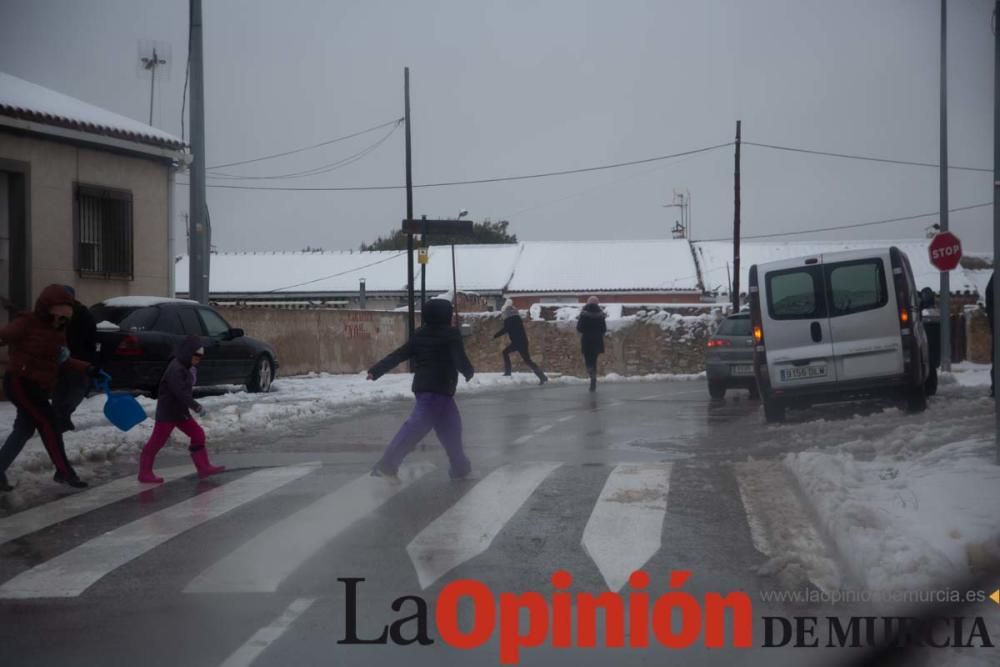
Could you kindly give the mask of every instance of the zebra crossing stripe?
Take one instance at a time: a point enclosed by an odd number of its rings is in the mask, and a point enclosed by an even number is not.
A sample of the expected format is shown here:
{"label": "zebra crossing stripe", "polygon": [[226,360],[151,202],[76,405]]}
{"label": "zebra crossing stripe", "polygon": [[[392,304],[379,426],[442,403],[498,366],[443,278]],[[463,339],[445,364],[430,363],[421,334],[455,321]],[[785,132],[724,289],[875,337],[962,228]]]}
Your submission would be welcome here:
{"label": "zebra crossing stripe", "polygon": [[[757,550],[774,561],[771,566],[780,566],[796,577],[798,572],[803,572],[816,587],[825,592],[831,592],[842,588],[843,572],[830,556],[824,540],[816,528],[791,479],[780,463],[760,461],[735,464],[734,470],[754,545]],[[795,554],[794,562],[787,558],[789,554]],[[790,585],[797,585],[803,582],[786,582]],[[794,569],[788,565],[798,565]]]}
{"label": "zebra crossing stripe", "polygon": [[[0,519],[0,544],[8,542],[129,497],[151,488],[136,481],[134,476],[115,480],[99,486]],[[167,483],[194,473],[193,467],[189,465],[162,469],[158,473]]]}
{"label": "zebra crossing stripe", "polygon": [[582,546],[597,566],[610,590],[616,593],[623,587],[632,573],[640,568],[660,549],[672,468],[670,463],[650,464],[620,464],[612,470],[592,511],[583,534]]}
{"label": "zebra crossing stripe", "polygon": [[173,538],[308,474],[319,466],[317,462],[306,464],[261,470],[139,519],[86,542],[9,580],[0,587],[0,599],[51,598],[77,597],[106,575]]}
{"label": "zebra crossing stripe", "polygon": [[421,588],[426,589],[448,572],[487,550],[500,531],[545,479],[554,471],[560,467],[560,463],[532,462],[510,464],[493,471],[450,508],[420,532],[406,548],[417,574]]}
{"label": "zebra crossing stripe", "polygon": [[292,602],[282,615],[269,625],[257,631],[252,637],[225,660],[220,667],[250,667],[267,648],[281,637],[301,615],[305,613],[315,602],[315,598],[301,598]]}
{"label": "zebra crossing stripe", "polygon": [[266,529],[194,578],[184,590],[188,593],[202,593],[275,592],[286,579],[325,545],[358,521],[378,508],[410,484],[436,468],[430,463],[402,467],[399,472],[401,484],[394,484],[384,479],[374,478],[367,474],[350,482]]}

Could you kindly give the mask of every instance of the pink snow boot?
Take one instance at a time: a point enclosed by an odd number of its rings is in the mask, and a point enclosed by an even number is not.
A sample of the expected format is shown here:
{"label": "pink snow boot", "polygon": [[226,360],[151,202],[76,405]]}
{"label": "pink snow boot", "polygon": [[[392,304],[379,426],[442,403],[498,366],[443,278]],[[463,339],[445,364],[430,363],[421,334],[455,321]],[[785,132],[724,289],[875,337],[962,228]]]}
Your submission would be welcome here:
{"label": "pink snow boot", "polygon": [[159,484],[164,482],[163,478],[155,475],[153,471],[153,457],[143,452],[140,456],[138,479],[139,483]]}
{"label": "pink snow boot", "polygon": [[142,483],[159,484],[164,482],[163,478],[155,475],[153,471],[153,466],[156,455],[159,449],[156,442],[151,441],[143,449],[140,455],[139,464],[138,482]]}
{"label": "pink snow boot", "polygon": [[207,451],[204,445],[190,447],[189,450],[192,460],[197,470],[199,478],[203,478],[220,473],[225,471],[225,466],[213,466],[209,460]]}

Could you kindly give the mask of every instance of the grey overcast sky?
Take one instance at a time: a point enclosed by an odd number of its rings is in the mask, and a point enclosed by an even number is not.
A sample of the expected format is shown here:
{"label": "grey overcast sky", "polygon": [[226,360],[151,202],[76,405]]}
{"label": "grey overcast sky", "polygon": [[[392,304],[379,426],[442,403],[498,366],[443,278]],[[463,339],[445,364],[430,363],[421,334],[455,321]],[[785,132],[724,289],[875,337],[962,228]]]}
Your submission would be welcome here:
{"label": "grey overcast sky", "polygon": [[[685,151],[731,141],[740,118],[745,141],[937,163],[938,158],[939,10],[938,0],[505,0],[354,0],[204,0],[207,163],[217,165],[317,143],[403,116],[403,66],[411,67],[414,173],[416,184],[577,168]],[[189,4],[183,0],[0,0],[0,69],[140,120],[148,120],[149,80],[137,67],[140,41],[154,40],[170,44],[169,78],[157,83],[154,125],[180,136]],[[508,219],[521,240],[668,237],[677,209],[665,209],[674,187],[690,189],[695,239],[725,237],[732,227],[733,150],[729,147],[690,157],[587,174],[526,181],[416,190],[415,212],[449,218],[465,207],[474,219]],[[937,169],[850,161],[746,146],[743,155],[743,227],[746,235],[796,231],[910,215],[939,209]],[[215,241],[219,250],[352,248],[398,225],[405,214],[405,192],[294,192],[208,189]],[[992,167],[993,47],[990,0],[949,0],[949,123],[951,164]],[[327,173],[285,180],[212,180],[238,185],[308,187],[403,184],[403,133],[400,129],[365,157]],[[240,176],[275,176],[330,165],[367,149],[387,134],[388,128],[306,153],[222,170]],[[934,218],[789,238],[842,239],[919,237]],[[990,173],[951,171],[952,208],[992,201]],[[970,250],[991,248],[991,208],[952,214],[952,226]],[[188,188],[178,186],[178,239],[182,243]]]}

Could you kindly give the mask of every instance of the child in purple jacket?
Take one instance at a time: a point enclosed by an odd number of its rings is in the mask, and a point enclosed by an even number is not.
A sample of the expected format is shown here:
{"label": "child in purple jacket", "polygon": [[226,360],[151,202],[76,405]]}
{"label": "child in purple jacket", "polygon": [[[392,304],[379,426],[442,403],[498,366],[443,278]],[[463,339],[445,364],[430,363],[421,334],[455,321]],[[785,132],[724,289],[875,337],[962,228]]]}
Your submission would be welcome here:
{"label": "child in purple jacket", "polygon": [[189,411],[201,414],[204,408],[193,398],[193,390],[197,377],[196,367],[205,353],[197,336],[188,336],[180,343],[174,358],[169,364],[160,381],[154,429],[141,454],[138,481],[145,483],[162,483],[164,479],[153,474],[153,464],[157,454],[167,441],[174,428],[178,428],[190,438],[189,452],[200,478],[224,472],[225,466],[215,466],[210,463],[205,445],[205,433]]}

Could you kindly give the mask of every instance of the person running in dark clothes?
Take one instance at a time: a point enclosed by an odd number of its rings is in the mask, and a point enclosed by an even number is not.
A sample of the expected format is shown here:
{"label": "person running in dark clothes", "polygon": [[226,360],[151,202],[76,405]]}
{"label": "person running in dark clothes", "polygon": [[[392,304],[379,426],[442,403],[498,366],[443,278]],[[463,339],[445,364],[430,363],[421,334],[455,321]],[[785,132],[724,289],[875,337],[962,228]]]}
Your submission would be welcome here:
{"label": "person running in dark clothes", "polygon": [[995,380],[994,368],[995,364],[993,335],[995,330],[994,315],[994,281],[995,271],[989,279],[986,289],[985,301],[987,314],[991,335],[990,341],[991,361],[991,371],[990,375],[991,383],[990,396],[995,397],[995,388],[994,384]]}
{"label": "person running in dark clothes", "polygon": [[49,401],[49,394],[56,382],[61,368],[72,372],[83,373],[92,378],[99,374],[99,369],[86,361],[72,358],[66,346],[65,329],[73,313],[73,299],[62,285],[50,285],[43,290],[38,298],[33,312],[20,315],[10,323],[0,329],[0,343],[10,346],[8,366],[3,379],[4,391],[17,410],[13,430],[0,450],[0,490],[12,490],[5,477],[6,471],[35,432],[38,431],[46,450],[56,469],[54,481],[78,488],[86,487],[68,461],[56,413]]}
{"label": "person running in dark clothes", "polygon": [[494,339],[498,338],[506,334],[510,340],[510,344],[503,350],[504,376],[512,376],[511,353],[517,352],[532,371],[538,378],[541,385],[549,380],[536,363],[531,359],[527,334],[519,312],[514,306],[512,300],[506,299],[501,312],[503,327],[495,334]]}
{"label": "person running in dark clothes", "polygon": [[[67,344],[71,357],[95,366],[98,362],[96,322],[87,307],[75,299],[75,289],[68,285],[64,287],[73,299],[73,314],[66,328]],[[52,406],[57,416],[59,431],[64,432],[76,429],[71,419],[72,415],[87,395],[92,383],[85,375],[62,368],[52,395]]]}
{"label": "person running in dark clothes", "polygon": [[465,454],[462,441],[462,420],[454,397],[460,372],[468,382],[474,376],[474,369],[466,354],[460,330],[452,326],[452,303],[442,299],[430,299],[424,305],[422,311],[422,326],[416,330],[407,342],[369,369],[367,378],[374,381],[401,363],[412,359],[414,363],[412,390],[417,400],[414,409],[372,470],[372,476],[396,478],[399,467],[404,459],[433,428],[450,461],[450,475],[452,479],[462,479],[471,472],[471,464]]}
{"label": "person running in dark clothes", "polygon": [[158,484],[165,481],[154,474],[153,467],[156,455],[166,443],[175,427],[190,438],[189,452],[200,479],[226,471],[224,466],[215,466],[210,462],[205,445],[206,436],[202,428],[191,414],[191,410],[200,415],[204,414],[204,408],[193,398],[193,389],[197,382],[197,367],[205,352],[198,336],[187,336],[179,344],[174,357],[168,365],[159,383],[154,429],[141,453],[138,477],[138,482]]}
{"label": "person running in dark clothes", "polygon": [[589,391],[596,392],[598,356],[605,352],[604,341],[604,336],[607,331],[606,320],[606,315],[601,308],[597,296],[591,296],[588,300],[587,304],[582,310],[577,323],[577,330],[581,335],[581,342],[582,352],[590,380],[590,386]]}

